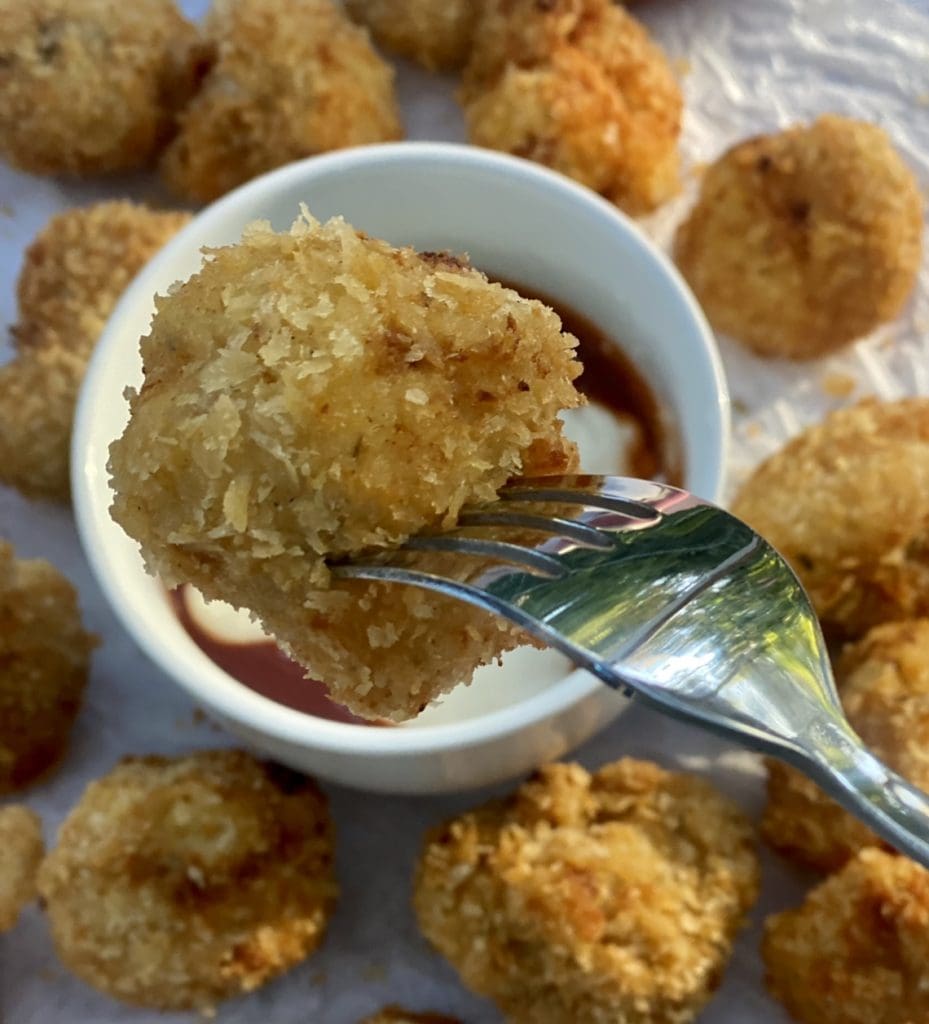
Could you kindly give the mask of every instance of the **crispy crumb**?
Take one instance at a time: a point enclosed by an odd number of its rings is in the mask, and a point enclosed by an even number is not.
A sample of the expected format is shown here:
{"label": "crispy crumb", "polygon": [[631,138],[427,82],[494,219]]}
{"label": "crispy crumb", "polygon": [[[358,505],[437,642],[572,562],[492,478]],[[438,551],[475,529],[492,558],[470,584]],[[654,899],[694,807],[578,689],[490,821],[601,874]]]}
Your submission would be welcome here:
{"label": "crispy crumb", "polygon": [[823,376],[821,380],[822,391],[828,397],[838,399],[848,398],[853,394],[857,386],[857,382],[852,375],[845,373],[832,372]]}
{"label": "crispy crumb", "polygon": [[10,930],[14,926],[23,907],[34,900],[36,894],[35,877],[44,851],[41,822],[37,815],[26,807],[18,805],[0,806],[0,933]]}
{"label": "crispy crumb", "polygon": [[453,70],[462,66],[469,54],[482,0],[377,0],[346,0],[346,8],[353,19],[369,28],[378,44],[388,51],[413,60],[430,70]]}

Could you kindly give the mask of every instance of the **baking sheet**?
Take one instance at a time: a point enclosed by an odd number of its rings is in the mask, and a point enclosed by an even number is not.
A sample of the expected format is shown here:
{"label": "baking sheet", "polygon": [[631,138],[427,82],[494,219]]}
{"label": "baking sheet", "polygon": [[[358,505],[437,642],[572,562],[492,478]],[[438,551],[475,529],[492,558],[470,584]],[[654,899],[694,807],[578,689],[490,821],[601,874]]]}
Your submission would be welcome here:
{"label": "baking sheet", "polygon": [[[635,8],[679,63],[688,102],[683,148],[692,172],[683,195],[642,224],[664,246],[692,197],[700,166],[736,139],[833,110],[883,123],[916,171],[925,190],[929,185],[929,0],[652,0]],[[430,952],[417,932],[409,906],[410,873],[422,833],[428,826],[488,796],[488,792],[437,798],[387,798],[326,785],[338,829],[338,870],[344,894],[322,950],[303,966],[259,993],[221,1006],[218,1019],[229,1024],[350,1024],[389,1001],[456,1014],[471,1024],[493,1024],[501,1019],[491,1005],[464,992],[450,968]],[[85,784],[125,753],[176,753],[228,742],[138,651],[120,628],[89,573],[68,510],[23,501],[13,492],[0,489],[0,535],[10,538],[23,556],[46,556],[79,586],[88,625],[104,638],[69,754],[60,771],[25,797],[43,817],[49,839]],[[870,392],[886,397],[929,392],[929,262],[926,258],[917,295],[900,319],[843,354],[802,367],[761,360],[720,339],[737,412],[732,477],[737,480],[792,433],[833,406]],[[40,912],[29,910],[16,930],[0,939],[0,1014],[5,1024],[173,1023],[193,1019],[190,1014],[158,1015],[119,1006],[71,977],[56,961]],[[628,753],[704,773],[755,816],[762,806],[762,775],[756,759],[699,732],[635,707],[576,755],[590,767]],[[75,186],[21,175],[0,166],[0,318],[8,325],[14,315],[14,285],[23,247],[57,209],[112,194],[159,199],[158,185],[146,177]],[[766,913],[796,901],[809,881],[764,853],[764,889],[748,930],[741,936],[720,993],[700,1017],[701,1024],[782,1024],[787,1018],[762,992],[758,926]],[[410,138],[460,140],[465,136],[450,81],[403,66],[398,83]],[[208,4],[198,0],[181,5],[198,17]]]}

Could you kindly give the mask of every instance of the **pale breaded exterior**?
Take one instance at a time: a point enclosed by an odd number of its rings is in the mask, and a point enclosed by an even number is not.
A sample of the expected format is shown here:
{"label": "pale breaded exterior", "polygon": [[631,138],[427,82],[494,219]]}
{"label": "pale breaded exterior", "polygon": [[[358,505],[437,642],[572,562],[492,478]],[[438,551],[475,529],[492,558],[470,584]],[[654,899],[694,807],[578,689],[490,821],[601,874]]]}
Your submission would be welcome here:
{"label": "pale breaded exterior", "polygon": [[374,50],[364,29],[352,24],[341,9],[329,0],[215,0],[204,27],[214,60],[197,94],[179,116],[179,130],[163,157],[161,170],[168,187],[185,199],[205,203],[260,174],[294,160],[331,150],[401,138],[402,132],[394,90],[394,71]]}
{"label": "pale breaded exterior", "polygon": [[98,640],[83,629],[76,592],[69,582],[45,560],[17,560],[10,544],[0,541],[0,794],[26,786],[59,761],[64,752],[74,718],[80,708],[91,652]]}
{"label": "pale breaded exterior", "polygon": [[821,423],[804,431],[757,469],[736,497],[732,511],[755,528],[787,558],[809,592],[823,625],[835,636],[855,638],[877,623],[929,615],[929,398],[912,398],[887,403],[871,399],[832,413]]}
{"label": "pale breaded exterior", "polygon": [[328,590],[327,559],[395,545],[424,528],[452,524],[463,503],[492,499],[508,478],[521,473],[572,469],[575,447],[563,439],[557,412],[581,401],[571,382],[579,371],[572,336],[561,334],[559,317],[540,304],[493,283],[452,257],[399,250],[360,235],[338,218],[323,225],[309,219],[280,235],[261,225],[249,229],[241,244],[212,252],[199,273],[160,300],[151,334],[142,341],[146,382],[131,402],[131,423],[111,450],[115,519],[141,544],[149,567],[170,583],[191,582],[206,595],[248,608],[342,703],[369,717],[407,718],[515,641],[515,632],[483,613],[406,588],[343,584]]}
{"label": "pale breaded exterior", "polygon": [[[847,719],[874,754],[918,788],[929,789],[929,618],[885,624],[872,629],[860,642],[850,645],[843,653],[836,670],[840,693]],[[770,844],[792,859],[821,870],[836,870],[864,846],[884,845],[868,828],[832,801],[806,776],[772,759],[768,764],[768,801],[761,830]]]}
{"label": "pale breaded exterior", "polygon": [[0,7],[0,155],[19,168],[33,173],[91,175],[137,168],[149,164],[172,131],[175,112],[194,88],[200,54],[197,30],[183,18],[173,0],[6,0]]}
{"label": "pale breaded exterior", "polygon": [[682,1024],[693,1020],[721,980],[734,937],[758,892],[758,864],[750,825],[740,812],[703,780],[625,758],[590,775],[578,765],[548,765],[507,800],[491,802],[430,832],[416,872],[414,906],[423,935],[454,965],[467,987],[494,1000],[513,1024]]}
{"label": "pale breaded exterior", "polygon": [[532,0],[489,0],[478,26],[461,93],[471,142],[537,161],[571,176],[631,213],[647,213],[679,189],[677,140],[680,132],[682,94],[666,57],[641,24],[611,0],[552,0],[541,5]]}
{"label": "pale breaded exterior", "polygon": [[358,1024],[461,1024],[456,1018],[429,1013],[415,1013],[393,1005],[384,1008],[377,1013],[362,1020]]}
{"label": "pale breaded exterior", "polygon": [[432,71],[451,70],[462,67],[468,56],[483,0],[346,0],[346,8],[354,20],[368,27],[377,43],[388,51],[413,60]]}
{"label": "pale breaded exterior", "polygon": [[75,403],[89,357],[119,297],[138,271],[189,218],[187,213],[157,211],[126,201],[109,201],[67,210],[52,217],[27,248],[17,285],[18,320],[11,330],[16,351],[13,359],[0,368],[0,480],[30,496],[66,502],[70,496],[69,463],[70,436]]}
{"label": "pale breaded exterior", "polygon": [[800,1024],[920,1024],[929,1019],[929,873],[911,860],[875,849],[867,849],[811,892],[801,906],[767,918],[763,950],[769,988]]}
{"label": "pale breaded exterior", "polygon": [[915,177],[879,126],[833,115],[824,115],[811,124],[748,140],[729,150],[704,173],[696,206],[676,234],[675,259],[715,328],[741,341],[762,355],[803,359],[821,356],[867,333],[897,315],[914,287],[921,256],[924,206]]}
{"label": "pale breaded exterior", "polygon": [[33,811],[21,805],[7,805],[0,808],[0,933],[10,930],[16,923],[21,910],[36,898],[36,874],[44,852],[41,821]]}
{"label": "pale breaded exterior", "polygon": [[338,893],[333,874],[333,831],[325,798],[311,780],[238,751],[207,751],[180,758],[127,758],[104,777],[90,784],[60,830],[57,845],[42,863],[38,883],[58,953],[65,965],[90,985],[128,1003],[160,1009],[209,1009],[218,1001],[257,988],[305,959],[320,944]]}

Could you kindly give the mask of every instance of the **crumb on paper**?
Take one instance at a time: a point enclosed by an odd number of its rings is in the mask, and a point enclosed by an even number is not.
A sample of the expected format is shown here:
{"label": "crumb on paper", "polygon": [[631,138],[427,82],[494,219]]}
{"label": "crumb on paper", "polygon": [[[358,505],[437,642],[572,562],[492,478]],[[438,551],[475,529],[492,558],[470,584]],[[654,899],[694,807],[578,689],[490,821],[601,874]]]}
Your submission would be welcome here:
{"label": "crumb on paper", "polygon": [[683,78],[692,73],[693,69],[693,65],[691,59],[684,57],[677,57],[672,60],[672,67],[678,77]]}
{"label": "crumb on paper", "polygon": [[915,97],[917,105],[929,107],[929,91],[928,91],[919,94]]}
{"label": "crumb on paper", "polygon": [[742,399],[735,397],[731,401],[732,411],[739,415],[747,415],[750,411],[750,406]]}
{"label": "crumb on paper", "polygon": [[821,381],[822,392],[829,397],[839,399],[848,398],[853,394],[857,386],[857,382],[853,376],[847,373],[833,372],[825,375]]}
{"label": "crumb on paper", "polygon": [[698,179],[702,178],[705,174],[710,165],[710,161],[698,161],[692,165],[689,171],[690,178]]}
{"label": "crumb on paper", "polygon": [[361,974],[362,978],[365,982],[376,983],[382,982],[386,980],[388,973],[386,965],[382,963],[372,963],[365,966],[362,970]]}
{"label": "crumb on paper", "polygon": [[12,219],[15,215],[15,209],[9,202],[0,202],[0,216]]}
{"label": "crumb on paper", "polygon": [[762,436],[763,432],[761,425],[756,421],[751,421],[745,425],[744,432],[751,439],[756,439]]}

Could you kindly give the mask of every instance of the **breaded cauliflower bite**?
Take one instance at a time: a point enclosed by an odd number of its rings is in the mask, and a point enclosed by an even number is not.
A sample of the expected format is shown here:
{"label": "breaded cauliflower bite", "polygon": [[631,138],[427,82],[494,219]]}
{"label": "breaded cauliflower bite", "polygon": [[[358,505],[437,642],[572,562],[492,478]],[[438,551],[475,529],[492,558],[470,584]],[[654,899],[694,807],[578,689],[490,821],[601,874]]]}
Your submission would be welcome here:
{"label": "breaded cauliflower bite", "polygon": [[609,0],[489,0],[477,28],[461,94],[471,142],[481,146],[506,151],[552,167],[590,187],[630,213],[648,212],[679,190],[678,145],[683,99],[667,58],[640,23]]}
{"label": "breaded cauliflower bite", "polygon": [[189,218],[187,213],[157,211],[126,201],[108,201],[54,215],[27,249],[18,283],[18,322],[13,326],[14,358],[0,369],[0,480],[29,496],[67,502],[69,495],[69,446],[74,407],[88,359],[119,297],[137,272]]}
{"label": "breaded cauliflower bite", "polygon": [[740,812],[702,779],[666,771],[651,763],[623,759],[591,775],[578,765],[556,764],[542,770],[507,800],[493,802],[442,825],[427,837],[415,880],[414,905],[423,934],[455,966],[468,988],[495,1001],[513,1024],[681,1024],[692,1021],[720,982],[737,931],[758,892],[758,864],[750,825]]}
{"label": "breaded cauliflower bite", "polygon": [[18,805],[8,805],[0,808],[0,933],[10,930],[16,924],[21,910],[36,897],[36,876],[44,851],[41,822],[37,815],[28,808]]}
{"label": "breaded cauliflower bite", "polygon": [[801,433],[756,470],[733,502],[733,513],[748,522],[786,557],[803,582],[827,631],[834,637],[853,639],[878,623],[929,615],[929,398],[913,398],[890,402],[868,400],[830,414],[823,422]]}
{"label": "breaded cauliflower bite", "polygon": [[396,1006],[388,1006],[379,1012],[363,1020],[358,1024],[461,1024],[457,1019],[445,1016],[428,1013],[415,1013]]}
{"label": "breaded cauliflower bite", "polygon": [[463,66],[469,54],[475,27],[481,8],[482,0],[346,0],[346,8],[353,19],[367,26],[377,42],[387,50],[415,61],[431,71],[452,70]]}
{"label": "breaded cauliflower bite", "polygon": [[920,1024],[929,1019],[929,872],[911,860],[875,849],[867,849],[811,892],[800,907],[768,917],[762,949],[770,991],[801,1024]]}
{"label": "breaded cauliflower bite", "polygon": [[329,0],[215,0],[204,27],[215,59],[198,93],[179,117],[179,131],[162,158],[162,174],[169,187],[183,198],[206,203],[260,174],[294,160],[331,150],[400,138],[402,133],[394,89],[392,68],[375,53],[365,30],[352,24],[341,9]]}
{"label": "breaded cauliflower bite", "polygon": [[35,173],[88,175],[132,169],[149,164],[171,132],[176,111],[194,89],[200,55],[197,30],[182,17],[173,0],[5,0],[0,5],[0,154],[20,169]]}
{"label": "breaded cauliflower bite", "polygon": [[[141,544],[149,568],[171,584],[190,582],[206,595],[250,609],[310,672],[330,685],[334,697],[367,717],[407,718],[519,639],[514,629],[484,613],[409,587],[347,582],[331,586],[326,560],[396,545],[425,528],[452,524],[464,503],[490,500],[511,476],[571,470],[577,451],[563,437],[558,412],[581,402],[572,382],[579,371],[571,338],[550,309],[489,281],[454,257],[396,249],[358,233],[339,218],[322,225],[308,217],[280,235],[265,225],[252,226],[238,245],[211,251],[200,272],[159,301],[151,334],[142,340],[145,382],[132,401],[127,432],[112,446],[110,466],[116,495],[112,516]],[[420,559],[420,568],[441,564],[442,554]]]}
{"label": "breaded cauliflower bite", "polygon": [[704,174],[697,203],[675,238],[675,259],[715,328],[734,337],[762,355],[800,359],[815,358],[836,349],[896,317],[914,287],[922,252],[923,204],[916,180],[881,127],[833,115],[824,115],[811,124],[748,140],[729,150]]}
{"label": "breaded cauliflower bite", "polygon": [[209,1009],[218,1001],[257,988],[307,958],[320,944],[338,893],[333,874],[333,831],[325,799],[311,780],[236,750],[202,752],[182,758],[130,757],[88,787],[60,830],[57,845],[40,866],[38,887],[47,912],[57,952],[66,966],[90,985],[124,1002],[160,1009]]}
{"label": "breaded cauliflower bite", "polygon": [[45,560],[17,560],[10,544],[0,541],[0,794],[24,787],[60,760],[65,749],[74,718],[80,708],[91,650],[97,645],[96,637],[83,630],[76,592],[69,582]]}
{"label": "breaded cauliflower bite", "polygon": [[[873,629],[859,642],[846,648],[838,662],[837,675],[843,707],[852,726],[875,755],[917,787],[929,789],[929,619],[884,624]],[[773,759],[768,765],[768,801],[762,827],[766,839],[787,856],[806,865],[823,870],[838,869],[862,847],[884,844],[864,825],[832,801],[808,777]]]}

